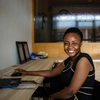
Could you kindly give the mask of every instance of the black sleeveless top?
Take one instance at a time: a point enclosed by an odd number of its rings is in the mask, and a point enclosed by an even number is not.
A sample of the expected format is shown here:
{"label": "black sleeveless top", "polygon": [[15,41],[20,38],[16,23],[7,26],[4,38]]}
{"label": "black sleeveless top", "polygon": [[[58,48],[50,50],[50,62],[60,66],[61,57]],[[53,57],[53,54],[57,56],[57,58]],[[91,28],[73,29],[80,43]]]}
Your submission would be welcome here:
{"label": "black sleeveless top", "polygon": [[66,100],[92,100],[92,96],[94,87],[95,77],[95,71],[93,62],[90,56],[86,53],[81,53],[76,59],[71,67],[69,67],[70,62],[71,58],[69,56],[65,61],[64,59],[64,63],[66,67],[64,68],[62,73],[61,76],[62,81],[65,87],[69,86],[70,83],[72,78],[75,71],[76,65],[79,60],[83,57],[86,57],[89,61],[93,67],[93,70],[89,72],[88,76],[84,83],[80,89],[74,96],[69,99]]}

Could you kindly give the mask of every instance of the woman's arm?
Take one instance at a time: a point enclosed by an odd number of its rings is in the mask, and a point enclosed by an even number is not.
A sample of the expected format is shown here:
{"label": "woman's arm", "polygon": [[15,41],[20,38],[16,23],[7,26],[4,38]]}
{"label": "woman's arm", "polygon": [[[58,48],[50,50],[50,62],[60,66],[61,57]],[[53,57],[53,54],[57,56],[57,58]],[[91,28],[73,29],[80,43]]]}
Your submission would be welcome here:
{"label": "woman's arm", "polygon": [[62,71],[64,67],[64,62],[63,62],[58,66],[56,67],[51,70],[46,70],[32,71],[27,71],[19,68],[17,69],[14,70],[23,74],[21,75],[31,75],[38,76],[51,77],[56,76],[60,74],[61,74]]}

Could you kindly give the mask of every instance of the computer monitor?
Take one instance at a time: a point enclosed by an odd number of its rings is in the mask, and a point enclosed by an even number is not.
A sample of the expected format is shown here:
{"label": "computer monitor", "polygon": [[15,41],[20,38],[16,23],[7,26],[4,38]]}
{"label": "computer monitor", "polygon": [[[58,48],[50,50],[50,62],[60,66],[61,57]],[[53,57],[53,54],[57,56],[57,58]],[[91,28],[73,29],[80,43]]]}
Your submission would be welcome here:
{"label": "computer monitor", "polygon": [[24,52],[23,47],[23,42],[19,41],[16,41],[16,44],[18,53],[20,64],[27,62],[26,61]]}
{"label": "computer monitor", "polygon": [[25,54],[25,60],[28,61],[31,59],[29,51],[28,44],[27,42],[23,42],[22,44],[23,44],[24,56]]}

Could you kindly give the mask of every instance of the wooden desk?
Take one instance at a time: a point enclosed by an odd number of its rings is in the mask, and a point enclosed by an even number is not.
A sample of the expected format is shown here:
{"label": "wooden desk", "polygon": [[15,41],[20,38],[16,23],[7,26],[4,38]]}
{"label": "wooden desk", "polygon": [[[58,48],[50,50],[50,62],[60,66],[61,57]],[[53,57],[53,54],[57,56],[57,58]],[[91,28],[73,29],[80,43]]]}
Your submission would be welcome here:
{"label": "wooden desk", "polygon": [[[65,59],[63,58],[60,59],[56,58],[46,58],[48,59],[33,60],[27,62],[23,64],[19,65],[16,67],[9,67],[0,71],[0,77],[2,74],[2,77],[11,77],[10,75],[13,73],[14,69],[18,68],[22,68],[26,70],[44,70],[51,69],[54,62],[54,61],[58,61],[62,62],[61,61]],[[40,84],[38,84],[33,88],[35,89],[21,89],[23,90],[19,89],[20,90],[12,89],[0,89],[0,100],[30,100],[30,99],[32,95],[38,87]],[[42,83],[42,82],[44,78],[45,77],[35,76],[20,76],[22,80],[34,80],[38,83]],[[96,78],[99,82],[100,80],[100,62],[94,62],[95,67],[96,71]]]}
{"label": "wooden desk", "polygon": [[[26,70],[44,70],[51,69],[54,62],[54,60],[49,58],[45,59],[35,60],[32,60],[27,62],[23,64],[19,65],[16,67],[9,67],[0,71],[0,76],[5,77],[11,77],[10,75],[13,73],[14,69],[18,68],[22,68]],[[0,89],[0,100],[28,100],[30,99],[32,95],[38,87],[40,84],[38,84],[33,88],[35,89]],[[20,76],[22,80],[34,80],[38,83],[42,83],[42,82],[44,78],[45,77],[35,76]]]}

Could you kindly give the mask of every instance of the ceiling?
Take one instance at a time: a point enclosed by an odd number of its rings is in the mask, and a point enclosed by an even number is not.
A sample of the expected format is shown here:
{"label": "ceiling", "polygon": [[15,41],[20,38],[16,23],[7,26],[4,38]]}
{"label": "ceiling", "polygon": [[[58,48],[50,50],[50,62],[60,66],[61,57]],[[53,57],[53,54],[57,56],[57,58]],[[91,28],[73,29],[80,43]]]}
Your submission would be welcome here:
{"label": "ceiling", "polygon": [[78,5],[82,4],[93,5],[100,5],[100,0],[48,0],[48,1],[50,5],[55,5],[53,6],[57,5],[55,6],[59,5],[57,6],[64,5],[70,5],[68,4],[73,5]]}
{"label": "ceiling", "polygon": [[36,13],[40,15],[54,15],[58,14],[60,10],[65,9],[69,10],[71,12],[71,10],[73,10],[72,13],[76,13],[75,14],[78,12],[79,13],[85,13],[83,12],[88,13],[92,13],[90,12],[95,13],[100,13],[100,0],[35,0],[36,4],[37,5],[38,3],[38,6],[35,7],[39,9],[36,9]]}

